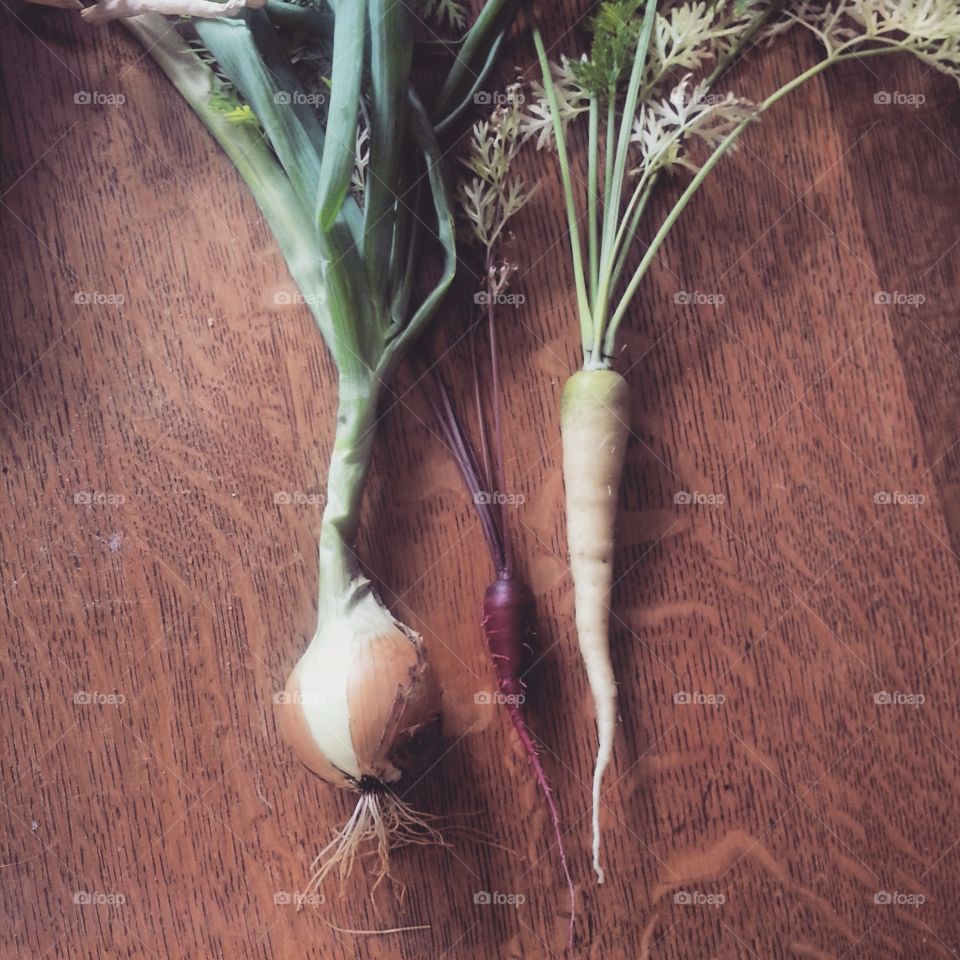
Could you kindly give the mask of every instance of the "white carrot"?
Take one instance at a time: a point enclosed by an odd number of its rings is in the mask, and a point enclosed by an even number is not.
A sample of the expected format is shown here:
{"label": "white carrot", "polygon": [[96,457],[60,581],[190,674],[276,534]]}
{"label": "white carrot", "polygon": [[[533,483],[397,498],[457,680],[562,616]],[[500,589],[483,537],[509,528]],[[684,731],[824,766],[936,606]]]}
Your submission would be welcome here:
{"label": "white carrot", "polygon": [[[616,719],[616,687],[610,662],[608,633],[613,572],[613,529],[627,430],[628,388],[609,368],[620,351],[618,332],[642,281],[681,214],[706,179],[754,121],[793,90],[840,62],[899,51],[910,52],[960,82],[960,11],[955,0],[848,0],[838,4],[816,0],[804,4],[755,3],[726,0],[708,4],[660,2],[656,0],[602,0],[592,23],[593,40],[589,54],[550,64],[541,33],[534,22],[533,35],[542,77],[542,89],[527,105],[520,129],[540,147],[552,145],[556,151],[562,183],[584,364],[563,389],[562,424],[569,542],[579,642],[596,706],[599,742],[593,786],[593,861],[599,883],[605,878],[599,859],[599,806],[603,775],[610,759]],[[760,40],[778,38],[791,23],[804,24],[826,45],[826,56],[755,104],[714,89],[728,68]],[[657,208],[649,203],[655,190],[668,176],[689,171],[693,177],[654,231],[644,227]],[[568,150],[567,127],[582,115],[587,121],[585,177],[574,177]],[[631,262],[635,237],[650,236],[636,265]],[[676,28],[680,22],[689,26],[679,47]]]}
{"label": "white carrot", "polygon": [[609,369],[584,369],[571,376],[564,387],[561,406],[561,425],[569,555],[574,587],[576,624],[581,651],[595,703],[598,732],[598,749],[592,788],[593,862],[599,884],[605,881],[600,861],[600,804],[602,780],[611,755],[617,714],[617,690],[610,657],[609,638],[610,603],[613,581],[614,529],[619,489],[629,429],[629,389],[625,378]]}

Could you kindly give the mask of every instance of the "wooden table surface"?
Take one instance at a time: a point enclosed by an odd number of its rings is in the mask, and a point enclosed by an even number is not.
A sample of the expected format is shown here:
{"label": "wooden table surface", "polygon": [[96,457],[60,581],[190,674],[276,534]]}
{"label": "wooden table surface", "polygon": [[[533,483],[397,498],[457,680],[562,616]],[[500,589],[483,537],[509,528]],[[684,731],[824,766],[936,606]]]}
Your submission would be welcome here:
{"label": "wooden table surface", "polygon": [[[461,814],[489,843],[452,833],[453,848],[401,851],[395,864],[407,897],[383,890],[372,904],[361,876],[298,912],[292,901],[318,848],[347,816],[351,801],[306,773],[277,736],[272,701],[314,628],[315,548],[335,393],[333,370],[305,307],[275,302],[294,289],[269,233],[227,161],[157,70],[121,28],[92,30],[64,12],[11,7],[3,17],[3,324],[0,370],[3,508],[0,685],[0,958],[536,958],[562,955],[567,906],[546,817],[504,713],[475,701],[493,682],[478,626],[480,594],[491,575],[476,519],[407,372],[391,388],[366,509],[361,550],[392,608],[423,632],[444,684],[448,738],[441,763],[411,791],[421,810]],[[522,165],[546,187],[517,224],[521,308],[505,318],[508,463],[521,555],[540,602],[542,633],[530,709],[560,801],[578,892],[577,957],[689,960],[700,958],[941,958],[960,950],[960,843],[957,592],[960,587],[960,292],[960,91],[918,63],[899,59],[849,66],[795,94],[757,127],[683,216],[632,308],[622,366],[633,388],[633,432],[622,497],[613,644],[622,714],[603,818],[608,884],[596,887],[589,864],[589,784],[595,740],[592,708],[575,645],[563,526],[557,412],[561,380],[576,367],[576,324],[555,165],[531,152]],[[754,96],[817,55],[800,35],[735,75],[734,87]],[[455,331],[468,311],[469,289],[452,299],[440,322]],[[378,936],[341,931],[422,924],[430,929]],[[519,34],[506,55],[529,68],[532,46]],[[462,380],[468,357],[455,350],[444,369]],[[475,903],[480,891],[514,896],[514,905]],[[79,91],[126,99],[77,104]],[[559,39],[570,16],[554,16],[548,39]]]}

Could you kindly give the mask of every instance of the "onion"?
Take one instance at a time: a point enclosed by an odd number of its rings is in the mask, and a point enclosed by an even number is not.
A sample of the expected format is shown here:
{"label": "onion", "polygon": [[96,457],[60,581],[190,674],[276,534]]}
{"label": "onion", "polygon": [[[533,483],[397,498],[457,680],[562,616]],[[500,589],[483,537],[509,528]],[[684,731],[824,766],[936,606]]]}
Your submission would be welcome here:
{"label": "onion", "polygon": [[359,578],[353,586],[343,610],[323,618],[312,641],[290,675],[284,693],[276,699],[279,730],[301,761],[313,772],[331,784],[360,793],[352,818],[314,861],[310,890],[319,885],[330,870],[339,864],[341,881],[350,873],[358,849],[368,841],[376,841],[379,858],[377,882],[389,874],[389,849],[411,843],[443,843],[443,838],[427,821],[432,818],[415,813],[391,789],[406,773],[422,765],[439,738],[441,693],[420,635],[397,621],[375,596],[368,581]]}

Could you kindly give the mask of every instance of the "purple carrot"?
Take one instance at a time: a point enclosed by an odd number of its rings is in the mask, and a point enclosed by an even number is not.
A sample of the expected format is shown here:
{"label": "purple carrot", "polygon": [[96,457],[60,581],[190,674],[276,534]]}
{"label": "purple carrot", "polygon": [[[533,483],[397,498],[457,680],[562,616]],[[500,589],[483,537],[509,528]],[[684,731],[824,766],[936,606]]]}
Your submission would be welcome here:
{"label": "purple carrot", "polygon": [[552,789],[541,762],[537,746],[527,724],[525,708],[525,684],[522,678],[527,653],[536,634],[536,617],[534,597],[527,585],[515,575],[500,575],[488,588],[484,596],[482,624],[504,704],[522,744],[548,806],[559,851],[560,858],[570,897],[571,909],[568,943],[572,947],[575,915],[575,892],[564,849],[558,811]]}
{"label": "purple carrot", "polygon": [[489,443],[481,397],[475,347],[471,344],[474,375],[473,394],[478,407],[482,451],[478,455],[453,407],[447,387],[433,363],[415,364],[421,384],[435,415],[444,439],[473,498],[497,576],[484,594],[482,626],[495,671],[500,694],[548,807],[570,899],[568,946],[572,949],[576,909],[576,895],[565,852],[556,801],[526,717],[524,676],[527,654],[536,635],[535,601],[531,590],[514,570],[512,543],[503,498],[491,495],[503,491],[503,460],[498,398],[500,386],[495,332],[492,314],[489,310],[487,328],[490,351],[493,400],[493,443]]}

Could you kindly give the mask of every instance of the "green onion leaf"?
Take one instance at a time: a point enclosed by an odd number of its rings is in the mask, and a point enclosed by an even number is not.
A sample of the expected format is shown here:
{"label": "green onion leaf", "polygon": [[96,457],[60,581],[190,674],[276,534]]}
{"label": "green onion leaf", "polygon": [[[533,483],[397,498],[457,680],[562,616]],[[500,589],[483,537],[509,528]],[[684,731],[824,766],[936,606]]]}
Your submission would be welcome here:
{"label": "green onion leaf", "polygon": [[[441,276],[408,323],[396,332],[385,348],[377,374],[384,379],[410,342],[420,334],[432,317],[453,280],[457,264],[457,257],[454,216],[450,203],[442,170],[442,157],[433,128],[426,111],[411,88],[409,94],[411,128],[415,139],[423,154],[437,219],[437,238],[444,252],[444,261]],[[423,225],[418,217],[416,227],[422,229]],[[413,259],[413,268],[417,267],[417,260]]]}
{"label": "green onion leaf", "polygon": [[316,209],[321,230],[329,230],[343,203],[349,188],[354,165],[362,72],[364,60],[364,37],[366,22],[366,6],[356,0],[339,0],[335,5],[334,45],[330,100],[327,117],[326,137],[321,164]]}
{"label": "green onion leaf", "polygon": [[370,155],[366,175],[364,222],[364,258],[370,296],[378,313],[386,314],[390,255],[393,241],[394,215],[400,181],[401,163],[407,126],[407,94],[412,57],[412,39],[408,12],[402,0],[369,0],[371,79],[369,121],[370,125]]}
{"label": "green onion leaf", "polygon": [[239,91],[262,125],[276,154],[302,201],[312,210],[320,169],[320,154],[325,139],[319,121],[308,105],[309,101],[295,77],[280,46],[273,28],[265,17],[251,16],[249,21],[221,19],[195,22],[195,27],[200,38],[216,59],[221,69]]}
{"label": "green onion leaf", "polygon": [[519,0],[488,0],[465,36],[460,50],[440,91],[432,112],[435,129],[438,134],[446,130],[469,105],[489,74],[501,46],[519,7]]}

